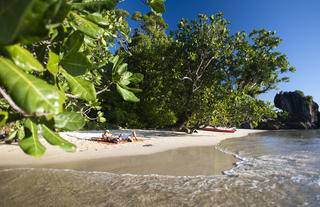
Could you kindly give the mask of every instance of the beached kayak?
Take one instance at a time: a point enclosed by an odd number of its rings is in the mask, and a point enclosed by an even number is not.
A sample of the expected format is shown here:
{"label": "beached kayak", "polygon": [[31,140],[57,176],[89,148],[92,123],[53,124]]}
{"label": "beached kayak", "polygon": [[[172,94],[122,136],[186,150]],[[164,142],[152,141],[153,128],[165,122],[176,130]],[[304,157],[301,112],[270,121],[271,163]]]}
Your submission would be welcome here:
{"label": "beached kayak", "polygon": [[233,133],[237,130],[233,129],[229,130],[225,129],[221,129],[211,128],[203,128],[202,130],[210,131],[221,132]]}

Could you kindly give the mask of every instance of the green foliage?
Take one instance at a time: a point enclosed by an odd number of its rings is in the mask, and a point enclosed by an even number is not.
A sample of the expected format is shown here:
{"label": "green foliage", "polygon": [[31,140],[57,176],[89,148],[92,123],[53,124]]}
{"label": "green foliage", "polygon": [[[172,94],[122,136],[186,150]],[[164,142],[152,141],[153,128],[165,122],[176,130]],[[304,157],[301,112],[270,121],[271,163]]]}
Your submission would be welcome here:
{"label": "green foliage", "polygon": [[66,0],[17,0],[15,1],[1,1],[0,22],[1,27],[7,29],[3,29],[0,33],[0,45],[8,45],[13,44],[19,42],[26,44],[32,43],[46,38],[49,32],[47,25],[50,26],[50,24],[54,23],[58,15],[61,15],[60,18],[63,19],[65,14],[59,12],[59,10],[69,10],[64,8]]}
{"label": "green foliage", "polygon": [[66,69],[71,75],[76,76],[84,75],[87,71],[89,67],[90,69],[92,66],[85,54],[76,52],[69,55],[64,56],[64,57],[61,62],[62,67]]}
{"label": "green foliage", "polygon": [[[131,55],[127,55],[125,60],[130,66],[134,63],[135,67],[129,70],[144,74],[144,80],[140,85],[144,92],[139,96],[141,100],[141,107],[137,106],[136,113],[142,116],[148,117],[160,126],[174,126],[178,128],[185,126],[208,124],[234,126],[248,121],[255,124],[269,116],[275,116],[270,104],[254,99],[260,94],[275,88],[279,82],[287,81],[287,78],[279,78],[279,75],[294,70],[289,64],[285,55],[273,51],[281,41],[273,32],[268,32],[264,29],[260,30],[255,30],[248,35],[242,31],[232,35],[228,29],[229,22],[222,18],[222,12],[211,16],[199,15],[197,20],[190,20],[183,19],[178,23],[178,30],[171,32],[169,37],[163,32],[164,24],[162,19],[151,13],[144,15],[135,12],[133,19],[141,22],[141,29],[136,29],[130,45],[130,51]],[[165,115],[173,114],[163,123],[160,119]],[[143,120],[148,127],[155,126],[147,120]]]}
{"label": "green foliage", "polygon": [[43,124],[41,124],[41,133],[44,138],[52,145],[57,145],[67,152],[73,152],[76,150],[76,146],[73,144],[63,139],[62,137],[51,130],[45,125]]}
{"label": "green foliage", "polygon": [[4,125],[6,122],[8,118],[8,112],[6,111],[0,111],[0,126]]}
{"label": "green foliage", "polygon": [[29,51],[18,45],[12,45],[10,46],[5,47],[10,56],[15,64],[22,69],[28,72],[35,71],[41,72],[45,70],[38,60],[35,59]]}
{"label": "green foliage", "polygon": [[0,57],[0,78],[2,85],[6,87],[10,95],[16,104],[29,114],[33,114],[37,116],[43,115],[47,116],[58,113],[62,111],[62,104],[64,101],[64,95],[54,86],[47,83],[43,80],[39,79],[32,75],[28,74],[24,72],[16,65],[10,60],[4,57]]}
{"label": "green foliage", "polygon": [[96,91],[92,82],[75,77],[69,74],[65,71],[62,68],[61,70],[63,75],[68,83],[70,89],[72,94],[76,96],[76,98],[82,99],[88,101],[95,101],[96,99]]}
{"label": "green foliage", "polygon": [[311,104],[313,100],[313,96],[308,96],[304,97],[306,98],[308,103]]}
{"label": "green foliage", "polygon": [[10,130],[9,137],[8,135],[8,140],[12,140],[18,138],[20,140],[22,140],[25,136],[25,130],[23,125],[21,125],[20,121],[16,121],[15,123],[12,122],[5,125],[8,125],[6,126],[11,125]]}
{"label": "green foliage", "polygon": [[84,39],[84,35],[83,33],[79,31],[75,31],[70,35],[65,44],[65,49],[68,54],[73,54],[78,52],[83,43]]}
{"label": "green foliage", "polygon": [[85,121],[81,114],[74,112],[64,112],[59,114],[54,117],[55,123],[55,127],[58,128],[70,131],[80,130],[85,124]]}
{"label": "green foliage", "polygon": [[15,130],[11,132],[10,133],[8,137],[8,140],[11,140],[15,138],[18,132],[18,130]]}
{"label": "green foliage", "polygon": [[270,90],[275,89],[277,84],[281,82],[288,82],[289,78],[285,76],[279,79],[280,74],[295,71],[295,68],[291,67],[287,60],[286,55],[274,50],[281,43],[281,39],[275,36],[275,32],[271,31],[266,31],[265,28],[260,30],[253,30],[249,35],[249,41],[246,39],[247,35],[243,32],[233,36],[235,48],[238,51],[237,56],[231,56],[230,62],[234,63],[233,67],[237,75],[235,76],[238,89],[244,89],[248,90],[248,94],[253,97],[255,97]]}
{"label": "green foliage", "polygon": [[249,123],[257,126],[258,122],[263,121],[270,117],[275,117],[276,115],[272,107],[269,102],[265,103],[262,101],[243,94],[243,92],[234,90],[222,89],[218,89],[222,91],[212,91],[208,93],[208,96],[211,96],[206,103],[201,109],[202,113],[196,113],[189,122],[189,124],[194,125],[201,125],[203,124],[215,126],[225,126],[229,127],[236,126],[241,126],[242,124]]}
{"label": "green foliage", "polygon": [[164,31],[168,26],[165,22],[162,16],[157,14],[157,13],[151,11],[151,12],[148,13],[142,16],[140,12],[136,12],[132,15],[132,19],[136,21],[141,21],[141,27],[142,31],[141,31],[138,29],[136,29],[133,39],[133,40],[138,37],[141,36],[141,32],[142,33],[146,34],[151,37],[154,35],[159,35],[158,31]]}
{"label": "green foliage", "polygon": [[300,96],[305,97],[304,91],[303,93],[301,90],[295,90],[295,93],[299,94]]}
{"label": "green foliage", "polygon": [[[25,129],[19,127],[10,135],[14,138],[18,137],[22,140],[18,143],[24,152],[36,157],[42,156],[46,149],[38,140],[38,127],[41,126],[42,134],[51,145],[58,145],[66,151],[75,151],[75,146],[60,137],[54,130],[80,130],[88,120],[94,120],[105,123],[106,119],[102,111],[98,95],[113,88],[118,90],[123,99],[136,102],[140,100],[133,94],[142,90],[128,86],[132,83],[136,84],[143,79],[143,75],[127,72],[127,64],[120,61],[115,69],[116,73],[109,76],[109,65],[114,60],[113,55],[109,50],[117,39],[130,41],[128,24],[124,19],[128,14],[124,11],[114,11],[119,0],[76,0],[72,1],[62,0],[18,0],[13,2],[7,1],[1,2],[0,21],[0,26],[7,29],[0,30],[0,79],[1,93],[4,97],[0,102],[1,109],[12,111],[19,115],[12,115],[18,120],[25,123]],[[4,117],[0,123],[6,123],[8,113],[3,113]],[[32,117],[27,119],[23,117]]]}
{"label": "green foliage", "polygon": [[116,88],[119,93],[125,101],[137,102],[141,101],[135,96],[134,92],[139,92],[139,90],[132,88],[126,87],[132,82],[134,83],[142,81],[143,77],[143,75],[139,73],[134,74],[130,72],[127,71],[127,68],[128,64],[126,63],[122,63],[123,59],[120,59],[119,56],[115,56],[113,60],[111,62],[113,63],[112,70],[112,80],[117,83]]}
{"label": "green foliage", "polygon": [[122,97],[123,97],[125,101],[138,102],[139,102],[139,99],[135,96],[133,92],[130,91],[123,88],[123,86],[122,88],[120,84],[118,84],[116,85],[117,89],[117,90]]}
{"label": "green foliage", "polygon": [[26,137],[20,141],[19,140],[19,145],[22,150],[27,154],[31,155],[37,158],[41,157],[44,153],[45,153],[46,149],[40,142],[38,138],[38,128],[36,122],[30,119],[27,119],[25,123],[26,135]]}
{"label": "green foliage", "polygon": [[100,27],[96,24],[82,17],[74,12],[70,12],[71,23],[70,21],[70,23],[72,27],[76,30],[80,31],[92,38],[101,38],[104,32],[103,28]]}
{"label": "green foliage", "polygon": [[130,15],[127,11],[120,9],[119,9],[115,11],[116,15],[125,19],[126,18],[130,17]]}
{"label": "green foliage", "polygon": [[142,17],[141,13],[137,11],[132,15],[132,20],[136,21],[140,21]]}
{"label": "green foliage", "polygon": [[[59,146],[66,151],[75,151],[75,146],[60,137],[54,130],[79,130],[86,124],[92,128],[113,126],[134,127],[169,127],[196,126],[204,124],[232,126],[248,123],[255,124],[269,116],[275,116],[270,104],[256,99],[259,94],[275,89],[278,83],[288,81],[288,77],[282,75],[287,72],[293,72],[294,68],[290,66],[285,55],[273,50],[282,42],[274,32],[263,30],[254,30],[249,34],[242,32],[231,34],[228,28],[229,22],[224,19],[222,13],[210,16],[199,15],[197,20],[190,20],[183,19],[179,22],[177,30],[171,32],[169,36],[164,32],[168,27],[161,15],[165,11],[164,0],[142,0],[145,4],[150,6],[151,11],[143,15],[139,11],[133,14],[132,19],[139,22],[141,28],[136,28],[131,40],[130,35],[131,29],[125,19],[130,15],[124,10],[114,10],[119,0],[17,0],[2,2],[0,13],[0,26],[7,29],[0,31],[0,89],[4,98],[0,100],[0,109],[11,113],[2,113],[1,123],[5,123],[8,118],[15,117],[19,123],[11,134],[12,138],[20,137],[19,145],[25,153],[38,157],[43,155],[45,148],[38,140],[38,127],[41,126],[41,134],[50,144]],[[122,46],[114,55],[109,48],[114,46],[116,41]]]}
{"label": "green foliage", "polygon": [[90,14],[86,15],[86,19],[87,19],[97,24],[97,25],[104,26],[108,26],[108,22],[106,18],[103,18],[101,14],[97,13],[91,13],[93,14],[88,13]]}
{"label": "green foliage", "polygon": [[165,7],[163,3],[166,1],[164,0],[149,0],[147,1],[148,5],[150,5],[152,9],[152,10],[158,13],[164,13],[165,11]]}
{"label": "green foliage", "polygon": [[111,10],[115,8],[119,2],[119,0],[84,0],[79,3],[74,3],[72,4],[72,8],[78,9],[81,10],[86,10],[92,12],[96,12],[94,11],[100,12],[104,10]]}
{"label": "green foliage", "polygon": [[58,73],[59,69],[59,56],[53,52],[49,52],[48,57],[49,55],[48,59],[47,70],[51,72],[54,76],[55,75]]}

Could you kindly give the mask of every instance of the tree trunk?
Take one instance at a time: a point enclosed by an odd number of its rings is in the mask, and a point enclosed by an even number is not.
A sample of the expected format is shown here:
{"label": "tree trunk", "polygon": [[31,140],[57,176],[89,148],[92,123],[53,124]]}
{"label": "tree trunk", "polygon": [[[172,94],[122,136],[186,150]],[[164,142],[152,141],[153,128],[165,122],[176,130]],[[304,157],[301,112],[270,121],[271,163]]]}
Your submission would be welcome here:
{"label": "tree trunk", "polygon": [[186,128],[186,125],[189,120],[190,120],[192,114],[193,113],[189,112],[190,113],[186,112],[184,113],[179,116],[178,115],[178,120],[173,127],[173,129],[175,129],[179,131],[184,130],[182,129]]}

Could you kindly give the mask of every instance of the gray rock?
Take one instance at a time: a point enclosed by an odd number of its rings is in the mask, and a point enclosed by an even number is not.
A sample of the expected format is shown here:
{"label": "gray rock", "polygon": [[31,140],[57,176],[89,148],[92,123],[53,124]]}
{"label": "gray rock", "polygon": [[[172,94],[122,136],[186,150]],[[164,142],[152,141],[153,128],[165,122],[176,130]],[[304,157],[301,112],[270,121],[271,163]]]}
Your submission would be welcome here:
{"label": "gray rock", "polygon": [[319,128],[319,108],[318,104],[309,98],[305,97],[303,93],[299,91],[293,92],[281,92],[275,96],[274,101],[274,105],[278,108],[284,111],[288,112],[288,117],[280,117],[276,119],[270,119],[266,122],[260,123],[259,126],[260,129],[304,129]]}

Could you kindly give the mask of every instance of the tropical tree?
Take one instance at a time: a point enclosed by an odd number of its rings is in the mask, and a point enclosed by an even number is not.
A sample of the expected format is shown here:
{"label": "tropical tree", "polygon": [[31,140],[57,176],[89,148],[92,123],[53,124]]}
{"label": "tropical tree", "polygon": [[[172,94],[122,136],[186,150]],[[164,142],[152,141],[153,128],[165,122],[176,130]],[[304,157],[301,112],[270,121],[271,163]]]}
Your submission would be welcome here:
{"label": "tropical tree", "polygon": [[[54,132],[58,129],[63,130],[79,130],[84,126],[86,119],[93,119],[101,122],[105,121],[100,105],[99,98],[103,92],[108,91],[113,84],[124,100],[136,102],[140,100],[133,94],[137,89],[127,87],[131,82],[136,83],[141,81],[143,77],[141,74],[133,74],[127,70],[127,64],[122,62],[121,58],[112,54],[108,48],[114,44],[115,39],[125,39],[129,41],[127,24],[123,18],[124,12],[114,11],[119,0],[27,0],[7,1],[1,0],[0,5],[0,25],[2,29],[0,33],[0,93],[2,94],[1,109],[7,109],[1,112],[3,116],[1,123],[3,124],[12,114],[8,112],[20,115],[16,118],[22,122],[24,127],[20,127],[9,136],[12,137],[19,133],[19,145],[25,153],[41,158],[45,151],[45,147],[38,141],[38,128],[40,127],[42,136],[52,145],[57,145],[66,151],[74,151],[77,147]],[[163,11],[163,0],[152,0],[144,2],[152,7],[154,13]],[[89,117],[94,109],[95,118]]]}
{"label": "tropical tree", "polygon": [[254,30],[248,35],[244,32],[238,32],[230,37],[229,44],[232,46],[227,53],[231,55],[226,56],[226,61],[227,63],[224,68],[225,73],[228,80],[238,90],[246,90],[248,95],[252,97],[257,97],[259,94],[264,93],[277,88],[277,84],[281,82],[289,82],[289,77],[281,75],[290,72],[294,72],[295,68],[290,66],[290,65],[285,54],[275,50],[282,41],[279,37],[275,36],[275,31],[268,31],[264,28],[260,30]]}
{"label": "tropical tree", "polygon": [[138,22],[141,28],[135,28],[131,41],[127,46],[128,51],[121,49],[117,52],[124,57],[129,66],[130,71],[141,73],[144,75],[144,79],[149,81],[144,81],[138,84],[139,88],[141,88],[143,92],[139,94],[140,101],[138,104],[132,103],[125,103],[120,100],[114,101],[111,99],[107,99],[104,101],[105,105],[111,104],[118,108],[118,110],[104,107],[103,111],[113,117],[114,124],[126,124],[122,127],[158,127],[162,128],[166,126],[174,124],[176,119],[174,113],[169,108],[168,100],[166,96],[159,96],[159,90],[165,90],[166,77],[171,75],[168,70],[162,70],[159,68],[163,67],[167,68],[170,63],[165,57],[167,57],[167,48],[172,44],[172,39],[166,35],[165,30],[168,26],[164,21],[162,17],[149,12],[143,15],[139,12],[135,12],[132,16],[132,19]]}
{"label": "tropical tree", "polygon": [[[192,123],[197,125],[211,123],[218,125],[238,125],[244,122],[257,122],[266,117],[262,114],[272,114],[270,105],[254,99],[260,94],[275,88],[280,81],[288,81],[288,77],[280,78],[281,74],[294,70],[287,61],[286,56],[274,50],[281,41],[273,32],[266,32],[266,30],[255,30],[248,36],[244,31],[231,35],[228,29],[229,22],[224,19],[222,12],[209,17],[200,14],[198,20],[190,20],[182,19],[178,25],[178,29],[167,36],[160,30],[154,28],[161,28],[161,21],[151,20],[141,17],[136,19],[141,21],[142,25],[134,37],[130,49],[131,56],[127,56],[125,60],[129,63],[136,63],[132,71],[144,74],[145,78],[140,85],[144,92],[140,95],[141,101],[140,105],[145,108],[141,110],[145,114],[154,115],[151,120],[159,120],[158,115],[170,114],[171,120],[161,124],[162,126],[175,124],[176,129],[188,126]],[[218,118],[213,114],[222,114],[223,118]],[[231,108],[226,106],[234,106]]]}

